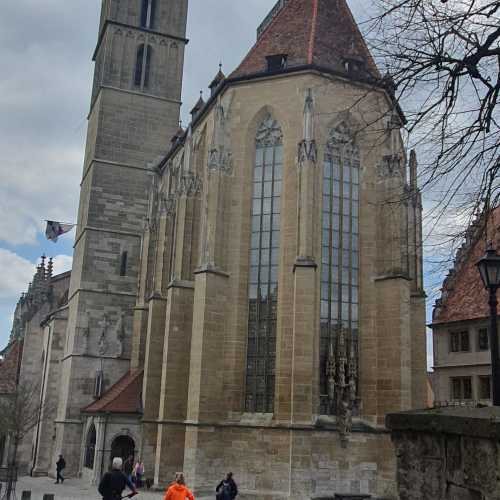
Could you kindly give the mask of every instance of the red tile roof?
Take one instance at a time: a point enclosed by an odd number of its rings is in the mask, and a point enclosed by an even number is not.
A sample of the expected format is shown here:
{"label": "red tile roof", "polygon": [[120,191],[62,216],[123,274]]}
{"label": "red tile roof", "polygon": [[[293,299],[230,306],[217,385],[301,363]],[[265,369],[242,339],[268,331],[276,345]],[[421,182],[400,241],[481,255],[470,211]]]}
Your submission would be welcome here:
{"label": "red tile roof", "polygon": [[97,400],[82,410],[84,413],[142,413],[142,406],[141,399],[143,375],[143,370],[132,370],[126,374]]}
{"label": "red tile roof", "polygon": [[[488,293],[484,287],[476,265],[477,261],[485,254],[486,246],[486,236],[483,228],[469,246],[454,270],[451,277],[446,279],[443,284],[442,299],[435,305],[432,325],[449,322],[485,318],[489,316]],[[492,241],[495,249],[500,253],[500,207],[497,207],[490,216],[488,223],[488,240]],[[500,315],[500,302],[497,310]],[[482,225],[484,226],[484,219]]]}
{"label": "red tile roof", "polygon": [[267,27],[237,69],[232,73],[231,77],[238,77],[267,71],[266,55],[288,54],[287,67],[314,65],[340,72],[345,72],[344,63],[347,58],[362,61],[371,75],[379,79],[380,75],[350,10],[345,0],[289,0]]}
{"label": "red tile roof", "polygon": [[16,340],[9,345],[4,351],[4,357],[0,364],[0,394],[10,394],[16,391],[16,382],[18,379],[18,375],[22,356],[23,342],[19,340]]}

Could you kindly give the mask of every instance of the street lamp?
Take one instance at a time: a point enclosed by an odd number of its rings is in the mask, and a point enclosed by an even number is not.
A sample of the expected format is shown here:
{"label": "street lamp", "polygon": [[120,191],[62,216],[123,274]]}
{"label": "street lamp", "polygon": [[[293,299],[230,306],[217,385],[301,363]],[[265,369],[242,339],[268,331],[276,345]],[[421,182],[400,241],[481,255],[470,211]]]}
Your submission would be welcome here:
{"label": "street lamp", "polygon": [[489,336],[490,340],[492,381],[492,401],[494,406],[500,406],[500,366],[497,323],[497,300],[496,293],[500,285],[500,257],[493,248],[491,241],[484,256],[476,263],[485,287],[489,292],[490,320]]}

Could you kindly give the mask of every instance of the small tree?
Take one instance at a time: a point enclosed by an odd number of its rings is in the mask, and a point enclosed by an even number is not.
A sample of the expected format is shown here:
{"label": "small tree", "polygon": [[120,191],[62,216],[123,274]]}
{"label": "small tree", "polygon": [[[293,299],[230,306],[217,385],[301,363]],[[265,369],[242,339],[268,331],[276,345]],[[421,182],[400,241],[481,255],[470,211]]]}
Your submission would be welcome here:
{"label": "small tree", "polygon": [[15,391],[10,394],[0,396],[0,428],[6,435],[10,437],[10,443],[8,451],[8,473],[6,499],[10,500],[12,494],[15,489],[15,485],[17,474],[17,454],[19,445],[32,429],[40,422],[43,410],[44,410],[40,395],[40,386],[37,384],[29,384],[21,382],[16,387]]}

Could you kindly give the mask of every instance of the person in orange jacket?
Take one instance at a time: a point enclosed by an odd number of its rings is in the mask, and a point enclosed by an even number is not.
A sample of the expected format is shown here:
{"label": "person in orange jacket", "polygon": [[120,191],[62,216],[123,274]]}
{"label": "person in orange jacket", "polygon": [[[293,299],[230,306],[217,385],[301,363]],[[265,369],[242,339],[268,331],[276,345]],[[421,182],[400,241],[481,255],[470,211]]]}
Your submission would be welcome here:
{"label": "person in orange jacket", "polygon": [[186,500],[187,497],[190,500],[195,500],[195,499],[192,493],[185,485],[184,476],[182,472],[175,473],[175,479],[173,483],[169,486],[164,496],[164,500]]}

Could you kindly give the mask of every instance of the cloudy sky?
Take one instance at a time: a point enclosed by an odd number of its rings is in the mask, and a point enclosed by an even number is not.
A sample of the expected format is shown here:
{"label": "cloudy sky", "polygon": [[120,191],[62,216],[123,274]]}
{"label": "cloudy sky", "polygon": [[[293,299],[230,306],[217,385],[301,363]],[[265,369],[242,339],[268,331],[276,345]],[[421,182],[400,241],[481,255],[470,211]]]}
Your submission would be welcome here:
{"label": "cloudy sky", "polygon": [[[7,343],[15,303],[33,276],[34,267],[41,254],[55,257],[56,271],[61,272],[71,267],[73,234],[66,235],[55,244],[46,241],[44,235],[44,219],[75,222],[77,209],[93,68],[91,57],[96,42],[101,0],[13,0],[2,3],[3,13],[0,19],[0,59],[3,63],[0,79],[0,305],[0,347]],[[254,42],[256,28],[276,0],[191,0],[188,27],[189,43],[186,56],[182,115],[187,116],[201,89],[205,89],[217,71],[220,60],[227,74],[236,66]],[[349,0],[350,5],[359,20],[366,16],[362,0]]]}

